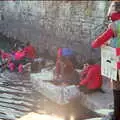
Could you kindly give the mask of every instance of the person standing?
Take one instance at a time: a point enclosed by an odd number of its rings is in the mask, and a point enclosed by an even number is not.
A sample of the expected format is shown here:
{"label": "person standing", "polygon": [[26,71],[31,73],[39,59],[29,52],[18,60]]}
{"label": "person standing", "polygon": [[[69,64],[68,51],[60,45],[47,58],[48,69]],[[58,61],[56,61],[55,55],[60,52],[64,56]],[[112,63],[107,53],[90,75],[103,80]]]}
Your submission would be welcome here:
{"label": "person standing", "polygon": [[[101,47],[102,45],[106,44],[106,42],[112,38],[111,42],[110,40],[112,47],[116,48],[118,56],[120,56],[120,1],[112,1],[111,6],[110,4],[109,10],[107,15],[108,19],[112,21],[112,22],[108,27],[106,31],[101,34],[101,35],[97,37],[97,39],[92,42],[92,47],[95,48]],[[118,75],[117,80],[118,81],[113,80],[113,88],[114,104],[114,113],[112,117],[112,120],[120,120],[120,79]],[[119,66],[118,70],[120,69],[119,65],[118,68]]]}
{"label": "person standing", "polygon": [[27,42],[25,48],[24,46],[24,50],[26,54],[26,58],[33,59],[36,57],[36,51],[34,47],[29,43],[31,42]]}

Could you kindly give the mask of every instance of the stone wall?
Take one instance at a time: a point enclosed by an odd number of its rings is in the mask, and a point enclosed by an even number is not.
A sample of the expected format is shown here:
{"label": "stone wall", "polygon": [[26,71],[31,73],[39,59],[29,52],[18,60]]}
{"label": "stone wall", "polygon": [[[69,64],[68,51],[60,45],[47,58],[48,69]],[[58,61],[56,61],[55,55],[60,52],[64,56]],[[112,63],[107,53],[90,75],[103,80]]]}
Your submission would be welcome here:
{"label": "stone wall", "polygon": [[90,46],[91,41],[95,39],[95,38],[100,32],[104,31],[104,25],[103,25],[106,7],[106,2],[104,1],[14,1],[10,0],[12,1],[0,1],[0,12],[1,16],[0,25],[0,32],[1,32],[9,37],[10,36],[22,41],[31,41],[32,44],[37,47],[38,53],[39,53],[43,52],[46,47],[49,50],[51,55],[54,55],[57,47],[71,47],[79,54],[77,59],[81,62],[85,61],[88,58],[94,57],[95,55],[99,53],[99,50],[93,50]]}

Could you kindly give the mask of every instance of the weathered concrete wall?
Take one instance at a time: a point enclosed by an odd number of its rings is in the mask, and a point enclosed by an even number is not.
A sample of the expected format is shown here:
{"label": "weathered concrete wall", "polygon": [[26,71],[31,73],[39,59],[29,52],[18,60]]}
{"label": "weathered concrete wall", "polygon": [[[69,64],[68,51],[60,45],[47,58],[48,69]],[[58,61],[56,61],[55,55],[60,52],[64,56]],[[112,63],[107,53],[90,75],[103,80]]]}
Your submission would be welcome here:
{"label": "weathered concrete wall", "polygon": [[46,47],[48,48],[51,54],[53,54],[54,49],[56,49],[56,47],[65,46],[71,47],[75,50],[80,54],[79,59],[81,61],[83,61],[88,58],[95,55],[96,54],[95,50],[92,50],[90,46],[91,41],[95,39],[96,35],[97,35],[101,32],[100,30],[104,28],[102,24],[103,24],[104,18],[105,13],[106,3],[105,1],[55,1],[0,1],[1,16],[0,25],[0,32],[7,35],[7,36],[11,36],[22,41],[26,41],[28,40],[32,42],[32,44],[36,46],[38,50],[38,52],[43,52]]}

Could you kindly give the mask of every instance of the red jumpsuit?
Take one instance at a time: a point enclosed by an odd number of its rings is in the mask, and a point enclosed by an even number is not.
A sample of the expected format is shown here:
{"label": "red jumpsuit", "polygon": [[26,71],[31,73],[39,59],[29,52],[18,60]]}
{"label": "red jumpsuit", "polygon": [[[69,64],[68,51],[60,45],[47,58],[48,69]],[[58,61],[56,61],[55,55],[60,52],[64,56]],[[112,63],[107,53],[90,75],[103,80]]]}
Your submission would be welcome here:
{"label": "red jumpsuit", "polygon": [[36,51],[34,47],[30,45],[26,47],[25,46],[24,50],[26,54],[26,57],[29,58],[34,59],[36,56]]}

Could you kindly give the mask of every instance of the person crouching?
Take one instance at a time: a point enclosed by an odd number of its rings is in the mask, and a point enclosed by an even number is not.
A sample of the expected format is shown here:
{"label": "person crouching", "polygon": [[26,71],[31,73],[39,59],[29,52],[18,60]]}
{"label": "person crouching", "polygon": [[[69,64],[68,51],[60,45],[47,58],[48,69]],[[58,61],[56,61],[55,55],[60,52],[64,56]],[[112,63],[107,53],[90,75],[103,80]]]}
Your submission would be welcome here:
{"label": "person crouching", "polygon": [[23,64],[25,64],[25,53],[23,49],[23,47],[19,47],[17,51],[16,51],[14,55],[14,59],[12,61],[11,59],[11,63],[10,61],[8,68],[9,66],[10,71],[14,71],[17,67],[19,73],[20,71],[20,74],[23,70]]}
{"label": "person crouching", "polygon": [[63,55],[60,59],[60,64],[59,79],[55,81],[57,82],[58,81],[61,83],[59,84],[70,85],[77,85],[79,81],[79,74],[75,69],[74,65],[73,64],[69,58],[70,57],[64,56]]}
{"label": "person crouching", "polygon": [[86,93],[91,93],[97,91],[102,91],[101,86],[102,88],[102,83],[103,83],[102,81],[101,68],[99,64],[96,64],[94,60],[93,59],[89,59],[85,65],[84,64],[84,68],[80,75],[81,77],[80,76],[80,81],[79,86],[80,90]]}

